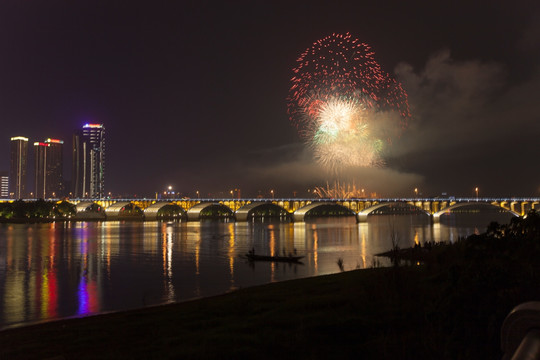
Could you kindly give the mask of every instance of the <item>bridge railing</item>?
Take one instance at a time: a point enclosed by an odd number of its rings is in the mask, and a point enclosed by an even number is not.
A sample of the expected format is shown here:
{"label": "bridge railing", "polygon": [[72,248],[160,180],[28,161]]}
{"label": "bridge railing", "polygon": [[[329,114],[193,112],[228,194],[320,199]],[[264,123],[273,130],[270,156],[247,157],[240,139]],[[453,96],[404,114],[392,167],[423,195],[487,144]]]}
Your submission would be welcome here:
{"label": "bridge railing", "polygon": [[[533,202],[539,202],[540,198],[526,197],[486,197],[482,198],[470,197],[448,197],[444,198],[440,197],[393,197],[389,198],[239,198],[162,198],[158,199],[152,198],[69,198],[68,201],[195,201],[208,202],[231,201],[273,202],[276,201],[310,201],[314,202],[361,201],[374,202],[372,201],[383,202],[406,201],[412,201],[416,202],[423,201],[447,201],[470,202],[492,202],[496,201]],[[47,201],[59,201],[64,199],[54,198],[48,198]],[[19,199],[5,198],[0,201],[15,201]],[[39,199],[21,199],[24,201],[35,201]]]}

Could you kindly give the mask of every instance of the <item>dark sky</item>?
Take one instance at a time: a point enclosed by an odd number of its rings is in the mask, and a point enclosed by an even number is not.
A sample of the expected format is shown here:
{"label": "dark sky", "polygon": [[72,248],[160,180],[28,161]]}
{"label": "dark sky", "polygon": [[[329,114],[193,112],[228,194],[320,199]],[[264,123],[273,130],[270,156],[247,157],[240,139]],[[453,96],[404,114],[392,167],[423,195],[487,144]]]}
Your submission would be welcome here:
{"label": "dark sky", "polygon": [[540,136],[540,9],[537,1],[460,1],[442,2],[384,1],[231,1],[214,3],[174,1],[0,1],[0,117],[5,155],[0,157],[0,170],[9,168],[9,137],[19,135],[30,137],[31,142],[53,137],[66,140],[65,161],[70,161],[71,133],[87,122],[104,123],[107,130],[106,190],[116,194],[150,196],[170,185],[185,195],[228,193],[230,189],[241,188],[243,197],[275,190],[277,197],[305,194],[307,189],[324,183],[332,177],[316,164],[286,115],[286,99],[296,58],[316,40],[334,32],[347,32],[371,46],[383,70],[396,76],[408,94],[413,118],[399,140],[394,143],[385,169],[356,169],[342,177],[382,196],[411,195],[416,186],[425,195],[471,195],[477,185],[482,196],[540,196],[539,140]]}

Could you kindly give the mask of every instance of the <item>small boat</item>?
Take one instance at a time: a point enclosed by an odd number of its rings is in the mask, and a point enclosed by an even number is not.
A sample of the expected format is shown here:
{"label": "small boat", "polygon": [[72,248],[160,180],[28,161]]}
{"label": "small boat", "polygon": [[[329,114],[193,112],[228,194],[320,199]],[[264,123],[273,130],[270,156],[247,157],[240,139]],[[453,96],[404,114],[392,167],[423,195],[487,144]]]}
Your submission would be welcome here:
{"label": "small boat", "polygon": [[295,256],[291,255],[287,256],[272,256],[260,255],[256,255],[251,252],[246,254],[246,258],[250,261],[264,261],[283,262],[298,263],[305,256]]}

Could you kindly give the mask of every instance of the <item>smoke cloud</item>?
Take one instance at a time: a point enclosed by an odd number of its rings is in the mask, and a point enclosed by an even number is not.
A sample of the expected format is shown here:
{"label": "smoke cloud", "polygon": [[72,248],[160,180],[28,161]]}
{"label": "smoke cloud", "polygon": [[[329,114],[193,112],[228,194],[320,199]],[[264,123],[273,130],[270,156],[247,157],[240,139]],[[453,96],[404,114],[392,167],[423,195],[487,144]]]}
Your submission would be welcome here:
{"label": "smoke cloud", "polygon": [[[531,194],[523,191],[537,189],[529,178],[539,176],[538,171],[533,169],[534,158],[528,152],[540,133],[537,92],[540,87],[540,74],[537,67],[524,81],[511,83],[507,78],[507,69],[500,63],[476,61],[456,61],[451,58],[449,50],[445,50],[431,57],[423,69],[417,72],[409,64],[400,64],[396,69],[397,76],[408,93],[413,118],[408,129],[393,150],[393,162],[403,169],[425,175],[427,182],[455,192],[464,191],[454,187],[455,182],[468,183],[470,188],[481,182],[483,188],[494,194]],[[521,173],[521,184],[509,181],[514,173]],[[501,170],[506,176],[501,176]]]}

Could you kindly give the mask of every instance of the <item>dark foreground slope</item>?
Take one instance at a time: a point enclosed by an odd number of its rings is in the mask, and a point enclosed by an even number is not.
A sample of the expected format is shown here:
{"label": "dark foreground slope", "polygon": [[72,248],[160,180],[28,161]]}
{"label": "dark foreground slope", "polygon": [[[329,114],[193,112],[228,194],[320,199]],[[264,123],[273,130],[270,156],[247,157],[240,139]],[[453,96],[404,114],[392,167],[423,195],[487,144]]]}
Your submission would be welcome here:
{"label": "dark foreground slope", "polygon": [[97,358],[179,358],[184,359],[263,358],[327,359],[332,358],[430,358],[444,359],[475,358],[500,358],[499,335],[503,319],[513,307],[521,302],[540,299],[540,220],[535,213],[524,219],[519,219],[506,226],[491,223],[488,233],[463,240],[453,245],[434,247],[435,251],[425,265],[361,270],[321,277],[297,280],[240,290],[226,295],[184,303],[92,317],[55,322],[0,332],[0,358],[43,358],[66,359]]}

